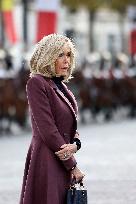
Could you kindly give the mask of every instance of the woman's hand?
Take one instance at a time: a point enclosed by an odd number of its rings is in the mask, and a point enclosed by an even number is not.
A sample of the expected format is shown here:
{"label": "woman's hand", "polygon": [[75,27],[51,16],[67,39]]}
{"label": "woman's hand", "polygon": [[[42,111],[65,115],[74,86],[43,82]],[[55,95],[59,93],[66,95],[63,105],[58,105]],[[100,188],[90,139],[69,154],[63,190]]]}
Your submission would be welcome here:
{"label": "woman's hand", "polygon": [[60,160],[65,160],[63,161],[70,159],[77,150],[77,145],[75,144],[65,144],[60,147],[62,149],[59,151],[54,153],[59,157]]}
{"label": "woman's hand", "polygon": [[81,172],[77,166],[72,170],[71,171],[72,180],[73,179],[77,180],[76,181],[77,184],[78,182],[82,181],[85,175],[84,176],[83,172]]}

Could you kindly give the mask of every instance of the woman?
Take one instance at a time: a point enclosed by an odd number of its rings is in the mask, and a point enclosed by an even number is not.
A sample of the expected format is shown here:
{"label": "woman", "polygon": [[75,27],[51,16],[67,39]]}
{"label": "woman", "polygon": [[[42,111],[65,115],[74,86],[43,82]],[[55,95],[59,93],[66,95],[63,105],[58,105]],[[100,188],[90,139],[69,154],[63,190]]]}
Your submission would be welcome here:
{"label": "woman", "polygon": [[43,38],[37,45],[30,61],[30,65],[31,77],[28,81],[27,86],[27,93],[32,125],[32,129],[33,135],[26,161],[20,204],[66,204],[66,193],[71,181],[71,177],[75,178],[78,183],[84,176],[82,172],[78,169],[76,161],[73,155],[81,146],[78,132],[76,131],[77,127],[77,109],[76,102],[71,92],[67,88],[62,81],[68,81],[71,77],[72,72],[75,66],[75,49],[73,44],[70,39],[64,36],[56,34],[52,34]]}

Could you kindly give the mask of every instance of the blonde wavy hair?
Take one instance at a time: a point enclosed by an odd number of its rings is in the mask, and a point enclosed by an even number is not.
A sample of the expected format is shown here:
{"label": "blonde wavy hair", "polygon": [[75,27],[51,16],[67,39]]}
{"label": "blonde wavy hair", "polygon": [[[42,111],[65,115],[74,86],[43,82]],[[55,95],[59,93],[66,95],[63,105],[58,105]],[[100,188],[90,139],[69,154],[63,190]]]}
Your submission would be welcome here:
{"label": "blonde wavy hair", "polygon": [[34,74],[40,74],[49,78],[51,78],[55,76],[57,76],[55,70],[55,63],[58,57],[61,52],[64,45],[66,45],[70,48],[71,52],[71,61],[67,76],[65,78],[64,76],[64,81],[68,81],[71,77],[72,79],[72,73],[75,67],[75,47],[73,43],[68,37],[58,34],[51,34],[49,35],[44,37],[37,43],[31,58],[30,61],[30,73],[31,78]]}

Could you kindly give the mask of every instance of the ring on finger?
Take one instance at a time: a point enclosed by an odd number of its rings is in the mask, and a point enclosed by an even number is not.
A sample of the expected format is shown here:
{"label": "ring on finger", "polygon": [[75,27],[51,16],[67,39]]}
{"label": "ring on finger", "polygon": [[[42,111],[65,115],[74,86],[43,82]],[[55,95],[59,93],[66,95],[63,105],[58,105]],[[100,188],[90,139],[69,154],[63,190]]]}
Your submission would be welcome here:
{"label": "ring on finger", "polygon": [[68,157],[67,156],[66,152],[64,155],[64,158]]}

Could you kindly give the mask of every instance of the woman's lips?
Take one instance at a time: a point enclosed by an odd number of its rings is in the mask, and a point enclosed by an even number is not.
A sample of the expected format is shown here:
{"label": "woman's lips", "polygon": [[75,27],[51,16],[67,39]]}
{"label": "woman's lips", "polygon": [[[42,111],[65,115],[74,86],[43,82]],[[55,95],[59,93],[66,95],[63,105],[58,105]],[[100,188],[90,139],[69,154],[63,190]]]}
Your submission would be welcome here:
{"label": "woman's lips", "polygon": [[68,69],[68,67],[64,67],[61,69],[66,69],[64,70]]}

